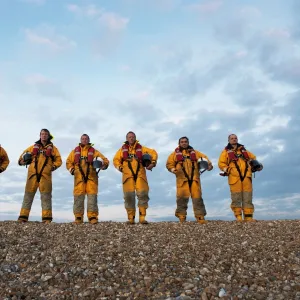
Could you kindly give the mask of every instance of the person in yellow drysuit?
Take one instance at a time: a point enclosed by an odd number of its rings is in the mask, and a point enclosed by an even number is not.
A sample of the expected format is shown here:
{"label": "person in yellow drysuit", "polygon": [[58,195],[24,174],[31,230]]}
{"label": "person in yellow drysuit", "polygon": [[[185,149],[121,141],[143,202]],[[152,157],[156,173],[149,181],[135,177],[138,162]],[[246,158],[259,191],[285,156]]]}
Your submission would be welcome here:
{"label": "person in yellow drysuit", "polygon": [[98,171],[107,169],[109,165],[109,160],[104,155],[94,148],[90,141],[90,137],[86,134],[82,134],[79,145],[70,153],[66,161],[66,166],[69,171],[74,177],[74,188],[73,192],[74,198],[73,212],[75,217],[75,223],[79,224],[83,223],[84,217],[84,205],[85,195],[87,195],[87,215],[89,223],[94,224],[98,224],[98,215],[99,213],[97,200],[98,190],[98,174],[94,164],[95,160],[101,161],[101,166]]}
{"label": "person in yellow drysuit", "polygon": [[0,146],[0,173],[4,172],[7,168],[10,162],[7,153],[4,148]]}
{"label": "person in yellow drysuit", "polygon": [[206,211],[202,196],[200,177],[200,172],[198,164],[198,161],[205,159],[208,164],[207,171],[212,171],[213,167],[212,163],[206,155],[194,149],[189,144],[189,140],[186,136],[179,139],[179,146],[169,156],[166,163],[166,169],[176,175],[177,197],[177,207],[174,215],[179,219],[180,223],[184,223],[186,220],[187,211],[189,198],[192,197],[193,208],[195,217],[198,223],[203,224],[207,222],[205,219]]}
{"label": "person in yellow drysuit", "polygon": [[[242,214],[244,214],[244,221],[256,221],[253,219],[254,207],[252,200],[253,197],[252,192],[252,178],[251,161],[256,160],[256,155],[245,149],[244,145],[239,144],[237,136],[234,133],[228,136],[228,144],[220,155],[218,165],[223,172],[219,175],[228,176],[228,182],[231,194],[231,208],[235,216],[237,221],[243,221],[243,217]],[[260,163],[261,167],[256,171],[260,171],[264,168]]]}
{"label": "person in yellow drysuit", "polygon": [[[34,197],[38,188],[41,195],[42,217],[42,223],[50,223],[52,219],[52,172],[59,168],[62,164],[61,156],[58,149],[53,144],[51,141],[53,138],[48,129],[42,129],[40,133],[40,139],[33,145],[27,148],[21,155],[18,162],[20,166],[28,165],[28,174],[22,206],[18,220],[20,222],[24,222],[28,221],[29,216]],[[29,154],[30,159],[27,158]]]}
{"label": "person in yellow drysuit", "polygon": [[[138,199],[139,217],[139,224],[148,224],[145,218],[149,200],[149,188],[146,174],[146,170],[152,170],[157,164],[158,155],[156,151],[141,145],[136,139],[135,133],[130,131],[126,136],[126,141],[123,145],[117,152],[114,157],[113,162],[116,169],[122,172],[122,178],[125,209],[126,209],[128,218],[128,224],[135,224],[136,204],[135,195]],[[145,157],[147,157],[147,161],[146,163]]]}

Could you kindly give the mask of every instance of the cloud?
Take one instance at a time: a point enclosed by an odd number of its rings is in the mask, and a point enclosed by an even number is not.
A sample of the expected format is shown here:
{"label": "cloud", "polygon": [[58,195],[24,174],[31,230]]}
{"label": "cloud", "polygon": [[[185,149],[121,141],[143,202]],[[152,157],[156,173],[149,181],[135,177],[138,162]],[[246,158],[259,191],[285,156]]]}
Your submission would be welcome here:
{"label": "cloud", "polygon": [[129,22],[129,18],[125,18],[114,12],[107,11],[101,8],[99,8],[95,5],[80,6],[75,4],[69,4],[68,6],[67,4],[67,9],[71,12],[79,15],[82,16],[88,17],[98,22],[109,30],[112,31],[119,31],[124,30],[127,26]]}
{"label": "cloud", "polygon": [[24,31],[26,39],[32,44],[39,46],[45,47],[47,49],[54,52],[60,52],[62,51],[71,49],[77,46],[76,42],[75,42],[68,38],[64,36],[60,35],[56,33],[54,28],[47,26],[42,26],[36,29],[25,29]]}
{"label": "cloud", "polygon": [[129,21],[129,19],[127,18],[122,17],[115,13],[111,13],[109,12],[107,13],[103,13],[99,18],[99,22],[105,26],[111,31],[120,31],[125,29],[126,28]]}
{"label": "cloud", "polygon": [[60,83],[41,74],[30,74],[32,75],[28,75],[24,78],[24,82],[34,91],[45,97],[52,97],[67,100],[67,97]]}
{"label": "cloud", "polygon": [[189,9],[193,10],[191,11],[199,12],[203,14],[209,13],[213,13],[219,10],[221,7],[223,3],[223,1],[219,0],[212,0],[204,3],[195,4],[189,5]]}

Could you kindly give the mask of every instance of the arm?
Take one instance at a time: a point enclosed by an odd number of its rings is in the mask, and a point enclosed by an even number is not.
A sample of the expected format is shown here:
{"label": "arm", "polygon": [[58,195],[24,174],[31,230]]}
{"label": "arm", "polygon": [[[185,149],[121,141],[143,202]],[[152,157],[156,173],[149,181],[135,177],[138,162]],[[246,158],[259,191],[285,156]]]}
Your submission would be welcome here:
{"label": "arm", "polygon": [[149,170],[153,170],[151,169],[156,166],[158,158],[158,152],[157,154],[156,150],[148,148],[143,146],[142,152],[145,153],[151,154],[150,155],[152,160],[150,165],[146,168]]}
{"label": "arm", "polygon": [[175,175],[176,171],[176,162],[174,157],[175,155],[174,151],[173,153],[170,154],[168,158],[166,163],[166,167],[168,171],[174,173]]}
{"label": "arm", "polygon": [[0,148],[0,157],[2,160],[0,167],[0,173],[1,173],[6,170],[6,169],[8,166],[10,162],[6,151],[2,148]]}
{"label": "arm", "polygon": [[107,169],[109,165],[109,161],[102,153],[97,150],[95,150],[95,157],[100,157],[103,161],[103,165],[102,170],[103,170]]}
{"label": "arm", "polygon": [[75,150],[71,151],[66,161],[66,166],[67,170],[72,174],[70,175],[74,175],[75,166],[74,159],[74,151]]}
{"label": "arm", "polygon": [[221,171],[225,172],[226,173],[228,169],[229,165],[228,167],[228,161],[227,154],[226,150],[223,150],[219,158],[218,165]]}
{"label": "arm", "polygon": [[203,158],[205,158],[207,160],[208,164],[208,169],[206,170],[210,171],[214,168],[213,167],[212,163],[207,156],[206,154],[205,156],[205,154],[201,152],[196,150],[195,153],[196,151],[197,160],[202,157]]}
{"label": "arm", "polygon": [[18,163],[21,167],[22,166],[26,164],[25,163],[23,159],[23,155],[28,152],[31,153],[32,153],[33,147],[34,146],[31,146],[29,147],[23,151],[19,158]]}
{"label": "arm", "polygon": [[60,153],[58,149],[54,146],[53,149],[53,154],[54,158],[53,162],[52,171],[56,170],[58,168],[62,165],[62,161]]}
{"label": "arm", "polygon": [[120,171],[121,173],[123,169],[122,153],[122,149],[119,149],[115,155],[113,159],[113,163],[116,169]]}

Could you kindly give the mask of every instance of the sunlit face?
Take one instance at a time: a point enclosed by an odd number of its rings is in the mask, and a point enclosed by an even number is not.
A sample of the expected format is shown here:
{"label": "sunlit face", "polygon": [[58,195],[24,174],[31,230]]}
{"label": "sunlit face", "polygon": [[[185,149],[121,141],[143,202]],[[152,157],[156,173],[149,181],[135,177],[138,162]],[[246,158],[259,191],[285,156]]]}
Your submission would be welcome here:
{"label": "sunlit face", "polygon": [[234,134],[233,134],[229,136],[229,140],[228,138],[230,144],[232,145],[236,145],[238,143],[238,139],[236,135]]}
{"label": "sunlit face", "polygon": [[184,138],[180,140],[179,145],[180,147],[184,149],[188,148],[189,144],[188,140],[185,138]]}
{"label": "sunlit face", "polygon": [[49,133],[46,131],[42,130],[40,134],[40,135],[41,142],[47,142],[47,141],[49,138]]}
{"label": "sunlit face", "polygon": [[131,133],[128,133],[126,137],[126,140],[130,143],[128,144],[132,145],[136,142],[136,138],[135,134]]}
{"label": "sunlit face", "polygon": [[81,144],[83,145],[87,145],[89,142],[89,137],[86,135],[82,135],[81,138]]}

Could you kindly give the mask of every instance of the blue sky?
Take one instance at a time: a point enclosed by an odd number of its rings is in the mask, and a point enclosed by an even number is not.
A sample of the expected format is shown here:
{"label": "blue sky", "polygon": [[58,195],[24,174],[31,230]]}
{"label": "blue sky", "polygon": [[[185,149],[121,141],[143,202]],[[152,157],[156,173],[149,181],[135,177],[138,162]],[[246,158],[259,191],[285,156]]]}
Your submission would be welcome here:
{"label": "blue sky", "polygon": [[[148,174],[150,187],[149,220],[154,221],[175,219],[175,177],[165,169],[166,158],[176,148],[178,137],[189,136],[191,145],[208,155],[215,165],[214,171],[202,174],[203,197],[206,205],[208,219],[231,219],[229,188],[225,179],[218,175],[217,160],[227,141],[228,134],[234,132],[248,149],[256,154],[266,168],[254,178],[254,201],[257,219],[300,218],[300,143],[298,139],[300,128],[300,20],[298,14],[300,4],[295,1],[267,0],[263,1],[221,0],[196,1],[188,0],[118,0],[112,1],[5,0],[0,3],[0,89],[1,115],[0,142],[9,154],[11,164],[5,173],[0,174],[0,220],[17,218],[22,202],[27,170],[18,166],[17,161],[22,151],[37,140],[41,128],[48,128],[55,136],[54,142],[62,154],[63,166],[53,174],[53,214],[56,221],[72,221],[73,179],[66,170],[65,159],[78,142],[82,133],[88,133],[96,147],[111,160],[130,130],[135,131],[141,143],[159,151],[158,167]],[[124,221],[126,217],[121,186],[121,175],[112,165],[100,175],[99,196],[100,220]],[[41,213],[39,193],[35,199],[30,218],[39,220]],[[194,216],[189,206],[189,218]]]}

